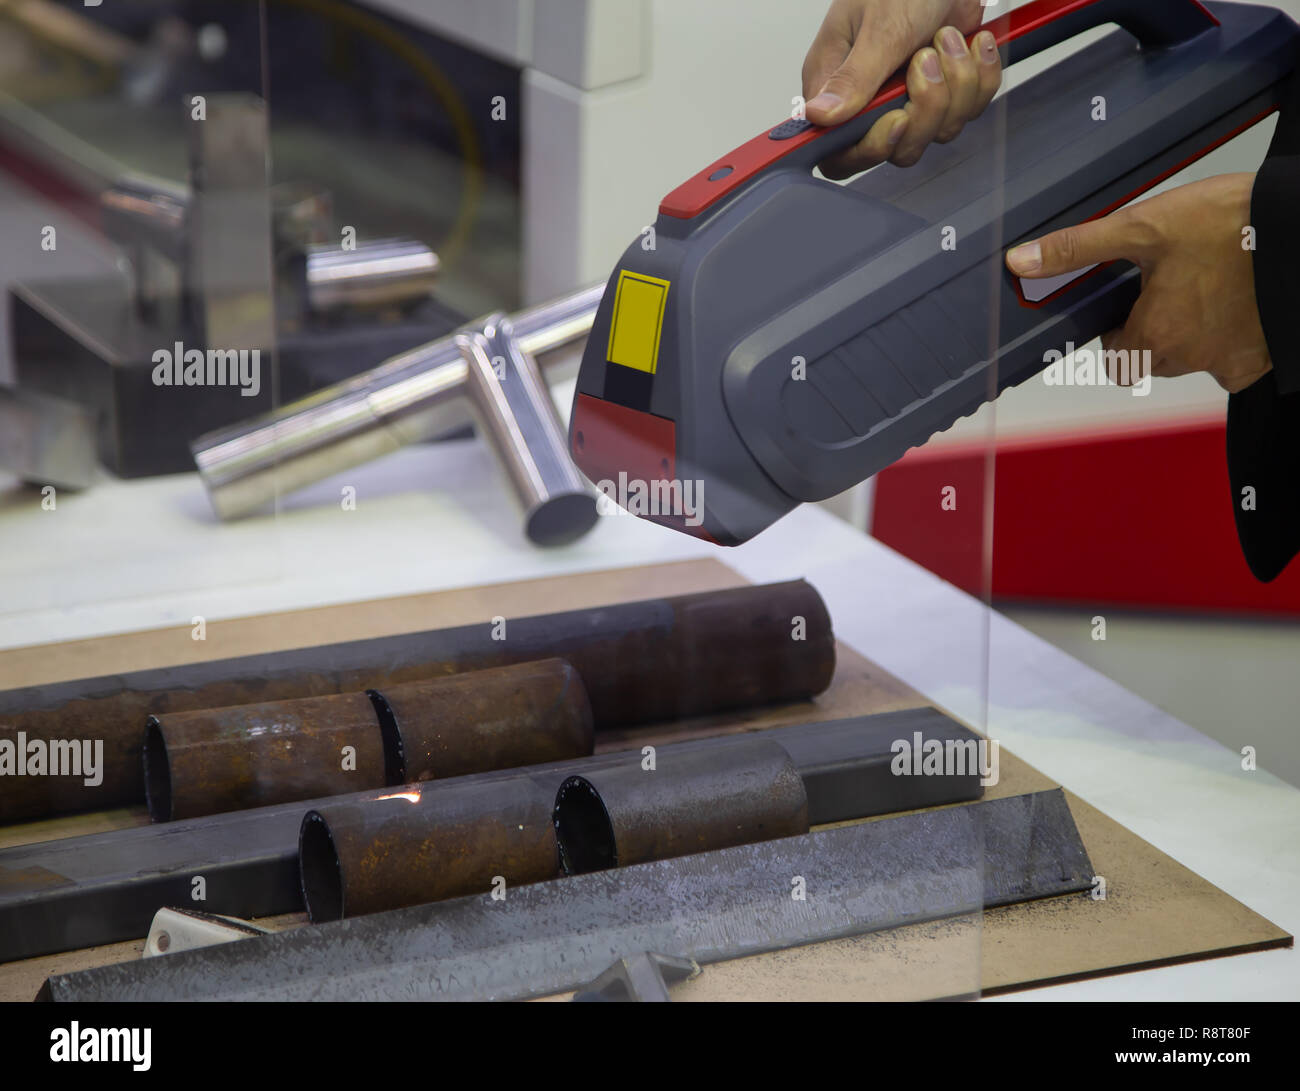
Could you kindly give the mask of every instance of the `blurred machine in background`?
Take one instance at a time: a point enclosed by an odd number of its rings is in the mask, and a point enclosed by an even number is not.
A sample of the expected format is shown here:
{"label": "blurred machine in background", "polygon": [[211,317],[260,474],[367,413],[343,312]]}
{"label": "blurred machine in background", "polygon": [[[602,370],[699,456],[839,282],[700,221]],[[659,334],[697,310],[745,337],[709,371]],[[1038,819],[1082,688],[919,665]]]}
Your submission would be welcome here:
{"label": "blurred machine in background", "polygon": [[[100,417],[100,461],[123,477],[190,470],[189,443],[203,433],[256,415],[450,333],[467,318],[549,299],[603,277],[614,256],[657,198],[720,146],[789,105],[798,81],[774,82],[792,35],[811,36],[821,15],[776,2],[695,5],[668,0],[487,0],[476,4],[406,0],[270,0],[264,5],[206,0],[146,0],[88,8],[74,0],[6,0],[0,4],[0,170],[56,203],[62,215],[53,225],[35,224],[6,265],[11,317],[8,371],[26,388],[89,405]],[[251,389],[160,390],[152,381],[153,352],[160,346],[223,351],[234,348],[276,350],[268,380]],[[86,277],[52,276],[41,230],[71,225],[104,235],[120,254],[117,271]],[[717,96],[719,60],[710,44],[726,38],[748,61]],[[262,159],[269,163],[269,194],[257,192]]]}

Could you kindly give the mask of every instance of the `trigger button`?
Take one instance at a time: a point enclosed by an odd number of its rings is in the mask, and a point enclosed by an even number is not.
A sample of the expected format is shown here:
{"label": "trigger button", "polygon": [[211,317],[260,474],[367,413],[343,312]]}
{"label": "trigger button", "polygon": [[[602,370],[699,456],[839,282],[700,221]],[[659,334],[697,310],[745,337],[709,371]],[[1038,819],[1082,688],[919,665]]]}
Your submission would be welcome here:
{"label": "trigger button", "polygon": [[805,119],[790,119],[769,131],[768,138],[772,140],[783,140],[792,138],[814,127],[812,122]]}

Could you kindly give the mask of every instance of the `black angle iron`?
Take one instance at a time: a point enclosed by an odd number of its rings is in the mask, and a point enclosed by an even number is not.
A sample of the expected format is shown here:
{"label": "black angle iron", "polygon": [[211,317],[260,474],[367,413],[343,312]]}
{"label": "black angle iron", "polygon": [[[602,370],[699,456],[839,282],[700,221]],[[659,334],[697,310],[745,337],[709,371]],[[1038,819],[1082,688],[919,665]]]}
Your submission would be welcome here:
{"label": "black angle iron", "polygon": [[789,120],[723,156],[668,195],[660,205],[652,247],[644,235],[629,247],[610,278],[583,356],[570,426],[572,457],[596,486],[630,511],[726,546],[747,541],[803,502],[824,500],[864,480],[1003,391],[1043,371],[1052,353],[1121,325],[1139,295],[1140,272],[1127,262],[1114,262],[1059,286],[1044,298],[1005,269],[1002,255],[1014,244],[1120,208],[1276,110],[1280,83],[1292,72],[1300,30],[1288,16],[1266,6],[1186,0],[1036,0],[989,24],[1010,64],[1110,22],[1121,27],[1013,90],[950,145],[935,148],[913,169],[880,167],[845,187],[812,176],[814,164],[857,141],[906,94],[900,78],[855,118],[833,129]]}
{"label": "black angle iron", "polygon": [[[620,960],[654,952],[682,962],[704,964],[924,921],[964,917],[992,907],[1090,889],[1092,869],[1062,791],[1057,789],[880,820],[522,886],[496,902],[486,893],[48,978],[39,998],[60,1001],[303,1000],[503,1000],[545,996],[584,987]],[[791,896],[797,876],[804,897]]]}

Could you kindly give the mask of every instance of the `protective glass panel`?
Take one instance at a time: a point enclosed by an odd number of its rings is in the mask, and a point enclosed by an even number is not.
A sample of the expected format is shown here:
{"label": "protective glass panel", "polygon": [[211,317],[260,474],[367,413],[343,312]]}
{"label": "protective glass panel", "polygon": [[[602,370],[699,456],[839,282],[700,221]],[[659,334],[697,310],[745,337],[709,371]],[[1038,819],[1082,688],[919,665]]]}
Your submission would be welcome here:
{"label": "protective glass panel", "polygon": [[[797,73],[825,12],[779,0],[478,5],[252,0],[246,3],[28,4],[0,7],[12,41],[0,59],[8,308],[0,408],[0,801],[0,997],[30,984],[11,964],[59,953],[50,996],[107,999],[959,999],[1088,971],[1110,864],[1059,782],[1074,772],[1095,795],[1109,763],[1184,732],[1110,685],[1095,690],[1073,654],[1125,683],[1111,610],[1182,602],[1149,571],[1168,558],[1122,533],[1157,521],[1104,503],[1151,422],[1207,409],[1093,339],[1124,322],[1141,282],[1121,253],[1013,277],[1006,249],[1224,167],[1234,139],[1264,117],[1283,63],[1266,50],[1235,68],[1194,32],[1199,5],[1110,3],[987,5],[1008,68],[999,95],[959,132],[918,130],[946,141],[834,182],[828,156],[861,130],[810,128]],[[697,89],[715,80],[724,41],[732,84],[712,113],[701,115]],[[977,42],[942,63],[987,80],[994,63]],[[1002,614],[1028,625],[1075,633],[1058,656]],[[1165,598],[1134,599],[1140,569]]]}

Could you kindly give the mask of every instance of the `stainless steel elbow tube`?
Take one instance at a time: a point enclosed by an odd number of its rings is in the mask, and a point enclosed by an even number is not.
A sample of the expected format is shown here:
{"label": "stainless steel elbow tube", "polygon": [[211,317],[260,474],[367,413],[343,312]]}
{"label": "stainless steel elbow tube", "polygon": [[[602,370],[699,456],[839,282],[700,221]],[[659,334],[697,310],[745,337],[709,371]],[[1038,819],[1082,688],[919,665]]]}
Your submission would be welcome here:
{"label": "stainless steel elbow tube", "polygon": [[[375,368],[255,419],[210,433],[191,444],[196,464],[217,515],[226,520],[256,512],[283,495],[409,444],[445,436],[476,418],[502,460],[525,509],[527,534],[538,544],[559,544],[584,534],[595,521],[595,506],[568,453],[550,395],[538,377],[537,361],[588,335],[604,288],[601,284],[520,312],[508,320],[496,315],[449,336],[391,358]],[[503,364],[485,371],[480,357]]]}

